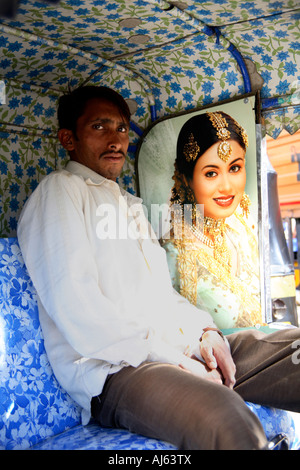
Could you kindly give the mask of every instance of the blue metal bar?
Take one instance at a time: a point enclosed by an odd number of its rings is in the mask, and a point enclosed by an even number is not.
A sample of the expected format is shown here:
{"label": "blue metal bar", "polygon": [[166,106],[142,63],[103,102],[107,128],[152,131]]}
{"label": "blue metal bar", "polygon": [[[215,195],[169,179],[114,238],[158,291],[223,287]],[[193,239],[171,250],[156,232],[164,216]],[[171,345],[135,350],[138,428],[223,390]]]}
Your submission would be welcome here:
{"label": "blue metal bar", "polygon": [[154,105],[150,105],[151,120],[152,122],[156,121],[157,117],[156,106]]}
{"label": "blue metal bar", "polygon": [[236,60],[240,68],[243,78],[244,82],[245,90],[246,93],[250,93],[252,89],[249,74],[242,56],[240,53],[232,43],[231,42],[229,47],[228,48],[228,52],[229,50]]}
{"label": "blue metal bar", "polygon": [[207,35],[212,36],[214,33],[216,36],[216,44],[219,45],[220,43],[220,39],[221,35],[227,42],[229,42],[229,46],[227,49],[233,56],[237,62],[240,68],[243,77],[245,90],[246,93],[250,93],[252,89],[251,83],[248,71],[243,58],[241,54],[236,47],[225,38],[222,34],[219,28],[217,27],[207,27],[206,31],[205,31]]}
{"label": "blue metal bar", "polygon": [[128,151],[128,152],[133,153],[135,153],[137,149],[137,146],[133,144],[131,144],[130,146],[129,144]]}
{"label": "blue metal bar", "polygon": [[138,136],[142,136],[143,132],[133,121],[130,121],[130,127]]}

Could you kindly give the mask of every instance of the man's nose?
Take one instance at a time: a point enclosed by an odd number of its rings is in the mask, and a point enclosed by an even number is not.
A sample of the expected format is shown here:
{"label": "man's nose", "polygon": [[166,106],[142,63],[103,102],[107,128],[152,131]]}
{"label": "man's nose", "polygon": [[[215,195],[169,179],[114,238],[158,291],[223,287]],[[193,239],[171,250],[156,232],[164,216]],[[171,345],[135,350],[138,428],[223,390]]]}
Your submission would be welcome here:
{"label": "man's nose", "polygon": [[108,143],[109,148],[112,149],[118,149],[118,151],[121,147],[122,146],[120,137],[117,132],[112,131],[109,136]]}

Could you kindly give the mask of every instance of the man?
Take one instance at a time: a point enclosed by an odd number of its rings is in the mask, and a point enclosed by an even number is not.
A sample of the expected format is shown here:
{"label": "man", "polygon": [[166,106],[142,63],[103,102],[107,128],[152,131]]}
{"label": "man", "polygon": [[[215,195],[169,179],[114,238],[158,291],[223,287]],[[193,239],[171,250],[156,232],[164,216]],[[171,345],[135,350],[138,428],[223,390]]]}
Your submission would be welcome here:
{"label": "man", "polygon": [[116,181],[122,169],[129,141],[128,137],[130,114],[125,101],[114,91],[104,87],[82,87],[61,98],[58,111],[59,125],[58,138],[71,157],[66,169],[50,174],[43,180],[27,202],[19,220],[18,236],[24,259],[38,294],[40,319],[49,360],[60,383],[82,407],[83,423],[87,423],[92,415],[104,426],[118,427],[171,442],[181,449],[263,449],[267,443],[261,424],[245,404],[245,399],[299,411],[299,367],[293,364],[291,343],[300,337],[297,329],[289,331],[277,341],[277,335],[263,336],[257,331],[231,335],[228,343],[216,328],[210,316],[194,307],[172,289],[164,251],[155,240],[141,209],[141,201],[122,190]]}

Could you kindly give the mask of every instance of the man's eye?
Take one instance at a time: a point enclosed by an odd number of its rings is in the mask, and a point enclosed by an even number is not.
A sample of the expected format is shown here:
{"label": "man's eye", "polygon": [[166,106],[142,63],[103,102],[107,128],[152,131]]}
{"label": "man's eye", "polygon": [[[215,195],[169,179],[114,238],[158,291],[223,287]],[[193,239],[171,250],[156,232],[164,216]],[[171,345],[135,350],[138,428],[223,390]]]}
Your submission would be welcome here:
{"label": "man's eye", "polygon": [[94,124],[93,127],[95,129],[99,129],[103,128],[102,124]]}
{"label": "man's eye", "polygon": [[125,126],[121,126],[118,128],[119,132],[126,133],[127,131],[127,127]]}

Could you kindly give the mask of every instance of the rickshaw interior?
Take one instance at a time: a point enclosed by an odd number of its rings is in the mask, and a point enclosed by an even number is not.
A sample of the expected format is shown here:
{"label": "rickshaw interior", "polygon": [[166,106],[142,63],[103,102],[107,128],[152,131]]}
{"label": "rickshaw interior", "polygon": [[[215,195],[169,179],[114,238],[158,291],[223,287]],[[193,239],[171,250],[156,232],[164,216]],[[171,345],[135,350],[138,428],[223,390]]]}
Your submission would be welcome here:
{"label": "rickshaw interior", "polygon": [[[260,239],[262,291],[266,323],[298,326],[300,299],[299,269],[300,265],[300,86],[299,31],[300,4],[298,0],[271,1],[259,0],[240,2],[233,0],[205,1],[201,0],[168,1],[156,0],[0,0],[0,231],[2,240],[11,245],[10,260],[16,250],[16,230],[18,217],[26,200],[44,176],[66,164],[68,156],[57,140],[56,106],[60,94],[81,85],[103,85],[114,88],[126,99],[132,114],[129,150],[119,183],[126,191],[143,196],[139,179],[141,150],[149,131],[164,120],[212,107],[251,101],[255,128],[254,142],[257,168],[255,183]],[[4,447],[29,447],[39,442],[41,436],[28,439],[26,445],[19,436],[17,445],[11,437],[2,441]],[[13,260],[9,266],[6,259],[0,266],[13,272]],[[73,408],[70,420],[76,422],[77,416]]]}

